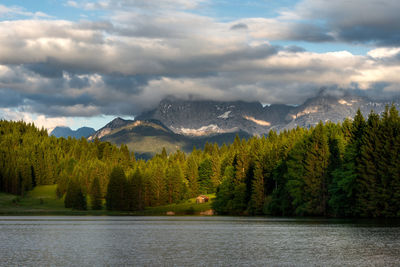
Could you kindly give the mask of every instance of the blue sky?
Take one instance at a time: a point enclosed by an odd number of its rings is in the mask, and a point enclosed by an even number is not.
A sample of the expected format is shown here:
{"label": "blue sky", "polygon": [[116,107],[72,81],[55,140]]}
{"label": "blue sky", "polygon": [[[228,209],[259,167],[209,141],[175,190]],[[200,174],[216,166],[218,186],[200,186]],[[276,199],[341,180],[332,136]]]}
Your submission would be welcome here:
{"label": "blue sky", "polygon": [[140,113],[155,107],[162,98],[171,95],[182,98],[195,97],[220,100],[257,100],[263,103],[279,103],[298,104],[317,93],[321,87],[338,88],[345,90],[364,90],[372,95],[393,95],[400,91],[400,80],[397,74],[400,70],[400,18],[398,14],[400,3],[396,0],[339,0],[335,1],[315,0],[248,1],[206,0],[92,0],[82,1],[48,0],[42,1],[4,0],[0,4],[0,117],[6,119],[23,119],[48,128],[58,125],[67,125],[71,127],[90,126],[98,129],[115,117],[131,118]]}

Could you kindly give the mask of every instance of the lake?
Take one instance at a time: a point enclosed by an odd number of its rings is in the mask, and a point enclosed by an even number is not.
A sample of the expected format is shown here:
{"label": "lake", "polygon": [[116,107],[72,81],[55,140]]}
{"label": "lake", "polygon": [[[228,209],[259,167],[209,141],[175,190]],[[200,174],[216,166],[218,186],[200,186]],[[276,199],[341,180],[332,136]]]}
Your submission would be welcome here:
{"label": "lake", "polygon": [[363,221],[351,221],[320,219],[299,219],[252,217],[147,217],[90,217],[50,216],[46,217],[20,216],[16,217],[4,216],[0,218],[0,266],[162,266],[277,266],[308,266],[312,265],[327,266],[400,266],[400,226],[399,222]]}

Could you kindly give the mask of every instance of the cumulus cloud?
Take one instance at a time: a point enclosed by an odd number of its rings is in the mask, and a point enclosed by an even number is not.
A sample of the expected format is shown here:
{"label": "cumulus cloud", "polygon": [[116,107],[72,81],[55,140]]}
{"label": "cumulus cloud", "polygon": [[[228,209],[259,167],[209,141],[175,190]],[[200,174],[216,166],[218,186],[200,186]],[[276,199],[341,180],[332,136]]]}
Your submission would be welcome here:
{"label": "cumulus cloud", "polygon": [[400,18],[397,11],[400,10],[400,2],[396,0],[354,0],[350,1],[344,0],[327,1],[323,0],[303,0],[298,4],[294,10],[282,12],[281,19],[303,21],[310,21],[319,27],[320,34],[327,32],[337,41],[341,41],[355,43],[362,43],[393,46],[400,44],[400,34],[398,30],[400,23]]}
{"label": "cumulus cloud", "polygon": [[16,121],[24,121],[28,123],[34,123],[36,127],[43,128],[47,129],[49,134],[56,126],[65,126],[73,120],[65,117],[51,118],[44,115],[40,115],[8,108],[0,108],[0,119],[4,119]]}
{"label": "cumulus cloud", "polygon": [[[189,12],[207,2],[199,0],[126,1],[108,0],[104,1],[67,1],[66,5],[78,8],[101,9],[107,12],[107,16],[97,21],[78,21],[33,19],[0,21],[0,108],[9,112],[15,107],[25,114],[41,114],[47,118],[62,118],[74,116],[88,117],[102,115],[133,115],[153,107],[165,96],[172,95],[184,98],[195,95],[207,99],[260,101],[264,103],[286,103],[299,104],[323,86],[374,90],[380,86],[382,92],[399,92],[399,50],[393,39],[392,25],[378,35],[377,31],[390,21],[398,26],[397,18],[390,12],[384,16],[384,7],[377,7],[375,0],[368,1],[366,12],[372,16],[371,20],[364,21],[361,12],[355,12],[356,5],[345,1],[330,2],[313,0],[302,1],[292,11],[287,11],[276,18],[250,18],[224,22]],[[283,47],[269,44],[271,40],[307,41],[312,43],[337,41],[374,43],[378,45],[392,43],[391,47],[374,48],[366,55],[354,55],[346,51],[323,53],[310,52],[298,46]],[[353,27],[359,29],[373,29],[372,39],[363,39],[362,34],[349,38],[345,37]],[[392,10],[397,6],[397,1],[380,1]],[[311,23],[314,19],[321,23]],[[375,7],[377,12],[372,14]]]}

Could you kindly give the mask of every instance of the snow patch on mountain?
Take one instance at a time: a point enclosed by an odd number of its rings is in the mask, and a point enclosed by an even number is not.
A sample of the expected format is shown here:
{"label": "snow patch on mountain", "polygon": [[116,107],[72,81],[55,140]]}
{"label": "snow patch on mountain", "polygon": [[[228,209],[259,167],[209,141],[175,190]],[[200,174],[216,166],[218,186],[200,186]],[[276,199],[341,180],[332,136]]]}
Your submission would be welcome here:
{"label": "snow patch on mountain", "polygon": [[295,116],[295,118],[299,118],[300,117],[308,114],[317,113],[319,111],[318,107],[308,107],[302,111],[297,113]]}
{"label": "snow patch on mountain", "polygon": [[228,119],[229,117],[229,113],[230,115],[231,111],[226,111],[226,112],[219,116],[218,117],[218,118],[223,119]]}
{"label": "snow patch on mountain", "polygon": [[341,99],[337,102],[342,105],[352,106],[352,103],[350,103],[343,99]]}
{"label": "snow patch on mountain", "polygon": [[185,127],[178,128],[174,128],[174,132],[185,135],[192,136],[204,136],[212,134],[217,134],[234,132],[238,130],[237,128],[227,129],[222,129],[216,125],[215,124],[212,124],[204,126],[196,129],[190,128],[183,128]]}
{"label": "snow patch on mountain", "polygon": [[244,116],[242,117],[257,124],[263,126],[271,126],[271,123],[263,120],[259,120],[254,118],[255,117],[249,116]]}

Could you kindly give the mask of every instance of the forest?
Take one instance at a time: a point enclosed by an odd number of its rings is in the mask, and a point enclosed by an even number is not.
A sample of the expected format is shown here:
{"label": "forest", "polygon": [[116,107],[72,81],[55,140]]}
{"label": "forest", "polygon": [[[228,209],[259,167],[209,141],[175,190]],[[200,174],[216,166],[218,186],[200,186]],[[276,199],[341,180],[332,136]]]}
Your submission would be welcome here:
{"label": "forest", "polygon": [[165,150],[146,161],[135,158],[133,151],[129,151],[126,145],[117,146],[97,140],[90,142],[85,139],[59,138],[48,136],[47,131],[24,122],[0,121],[0,191],[23,196],[35,186],[57,184],[57,197],[64,199],[65,207],[81,210],[89,208],[128,211],[135,211],[150,207],[179,202],[206,193],[217,193],[212,205],[218,215],[228,215],[319,216],[334,217],[400,217],[400,116],[393,105],[380,115],[371,112],[366,120],[359,110],[353,119],[347,119],[340,123],[322,122],[311,128],[297,128],[280,132],[270,131],[268,135],[241,140],[237,137],[232,144],[219,146],[207,143],[202,150],[194,148],[190,154],[177,151],[168,155]]}

